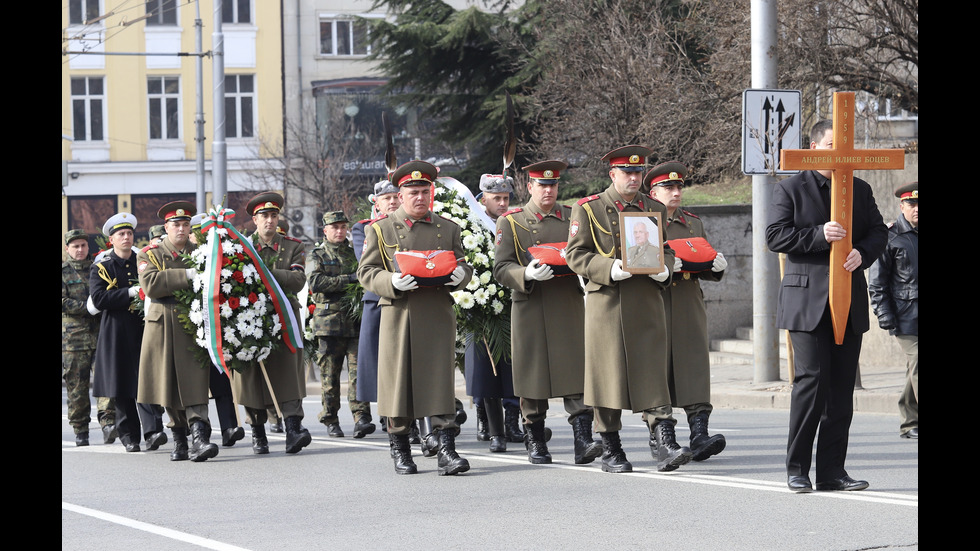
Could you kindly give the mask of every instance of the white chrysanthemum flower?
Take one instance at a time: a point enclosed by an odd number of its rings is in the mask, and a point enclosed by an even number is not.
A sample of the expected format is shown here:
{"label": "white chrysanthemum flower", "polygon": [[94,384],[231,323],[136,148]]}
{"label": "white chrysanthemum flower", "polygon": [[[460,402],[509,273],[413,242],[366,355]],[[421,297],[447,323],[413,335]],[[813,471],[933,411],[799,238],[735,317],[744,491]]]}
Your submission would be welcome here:
{"label": "white chrysanthemum flower", "polygon": [[470,279],[465,288],[466,290],[470,291],[474,291],[480,287],[479,278],[474,277]]}
{"label": "white chrysanthemum flower", "polygon": [[486,254],[484,254],[481,252],[476,252],[473,261],[479,265],[486,266],[490,266],[490,261]]}
{"label": "white chrysanthemum flower", "polygon": [[189,318],[195,325],[200,326],[204,323],[204,315],[203,311],[199,309],[195,310],[192,308],[188,315]]}
{"label": "white chrysanthemum flower", "polygon": [[470,234],[462,238],[462,243],[465,249],[473,249],[479,245],[479,240],[475,235]]}
{"label": "white chrysanthemum flower", "polygon": [[459,291],[457,296],[453,298],[455,298],[456,302],[461,308],[466,309],[470,309],[474,306],[475,302],[473,294],[468,292],[463,291]]}
{"label": "white chrysanthemum flower", "polygon": [[480,274],[479,278],[482,285],[487,285],[491,279],[492,274],[488,271],[485,271]]}
{"label": "white chrysanthemum flower", "polygon": [[504,306],[502,302],[498,300],[494,299],[491,303],[491,304],[494,314],[500,314],[503,310]]}
{"label": "white chrysanthemum flower", "polygon": [[444,207],[442,202],[441,201],[433,200],[432,210],[437,213],[441,212]]}
{"label": "white chrysanthemum flower", "polygon": [[496,284],[494,283],[489,283],[486,288],[488,295],[495,295],[497,292],[498,288]]}
{"label": "white chrysanthemum flower", "polygon": [[457,204],[453,204],[450,209],[450,212],[454,215],[462,217],[465,213],[464,209],[460,207],[461,206]]}
{"label": "white chrysanthemum flower", "polygon": [[486,289],[479,289],[473,293],[473,297],[476,302],[481,305],[485,305],[489,297],[489,294]]}
{"label": "white chrysanthemum flower", "polygon": [[223,294],[230,294],[232,291],[232,284],[228,282],[224,282],[220,284],[220,289]]}
{"label": "white chrysanthemum flower", "polygon": [[230,318],[233,312],[229,304],[226,302],[221,304],[219,309],[221,317],[226,319]]}
{"label": "white chrysanthemum flower", "polygon": [[250,284],[260,279],[257,277],[258,273],[257,269],[251,264],[247,264],[243,267],[242,271],[244,278],[246,284]]}

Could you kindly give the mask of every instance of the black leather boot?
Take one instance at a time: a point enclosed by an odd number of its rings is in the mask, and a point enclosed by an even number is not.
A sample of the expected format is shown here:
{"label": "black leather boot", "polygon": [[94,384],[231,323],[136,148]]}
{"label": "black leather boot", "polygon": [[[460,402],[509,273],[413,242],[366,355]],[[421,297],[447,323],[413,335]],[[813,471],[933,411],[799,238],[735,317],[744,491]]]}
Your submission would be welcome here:
{"label": "black leather boot", "polygon": [[[482,401],[484,418],[487,428],[487,437],[485,440],[490,440],[489,451],[497,453],[507,451],[507,440],[505,434],[505,427],[502,403],[500,398],[484,398]],[[478,411],[478,427],[480,420]]]}
{"label": "black leather boot", "polygon": [[252,433],[252,448],[254,454],[269,454],[269,444],[264,424],[255,424],[251,425]]}
{"label": "black leather boot", "polygon": [[218,455],[218,446],[209,442],[211,429],[207,424],[200,420],[196,420],[191,425],[191,444],[188,456],[191,461],[196,462],[201,462]]}
{"label": "black leather boot", "polygon": [[455,431],[451,430],[437,430],[439,446],[438,451],[438,475],[453,475],[465,472],[469,470],[470,466],[467,460],[459,456],[455,449]]}
{"label": "black leather boot", "polygon": [[[416,418],[412,423],[408,437],[410,445],[420,444],[421,440],[418,421]],[[382,425],[384,426],[384,421],[386,418],[382,417]],[[383,431],[387,432],[386,426]]]}
{"label": "black leather boot", "polygon": [[689,462],[692,455],[691,449],[677,444],[674,430],[675,420],[663,420],[656,423],[651,429],[655,445],[650,447],[653,458],[657,463],[658,472],[667,472],[675,470],[680,466]]}
{"label": "black leather boot", "polygon": [[505,419],[504,421],[505,435],[509,442],[524,442],[524,433],[521,428],[521,413],[519,406],[510,405],[505,407]]}
{"label": "black leather boot", "polygon": [[431,418],[427,417],[421,419],[421,430],[425,435],[421,440],[421,450],[424,457],[433,457],[438,453],[439,447],[439,442],[438,435],[433,431],[431,423]]}
{"label": "black leather boot", "polygon": [[172,429],[172,433],[174,441],[174,449],[170,455],[170,461],[181,461],[189,459],[188,436],[188,431],[184,428],[175,428]]}
{"label": "black leather boot", "polygon": [[488,420],[485,406],[484,405],[483,400],[478,400],[475,405],[477,418],[477,441],[490,441],[490,433],[488,427]]}
{"label": "black leather boot", "polygon": [[468,417],[461,401],[457,398],[454,399],[456,414],[456,424],[461,427],[463,423],[464,424]]}
{"label": "black leather boot", "polygon": [[574,460],[575,464],[587,464],[593,462],[595,458],[600,456],[603,451],[603,447],[601,443],[593,440],[592,430],[593,416],[592,410],[577,416],[572,420],[572,424],[574,437]]}
{"label": "black leather boot", "polygon": [[544,421],[542,420],[526,426],[527,430],[525,434],[525,446],[527,450],[529,462],[533,464],[548,464],[552,463],[552,457],[548,450],[545,438],[545,432]]}
{"label": "black leather boot", "polygon": [[408,435],[395,435],[388,432],[391,452],[391,456],[394,460],[394,465],[396,474],[413,474],[417,473],[417,466],[412,459],[411,445],[409,441]]}
{"label": "black leather boot", "polygon": [[692,460],[697,461],[701,461],[705,460],[711,456],[719,453],[725,449],[727,443],[725,437],[720,434],[709,437],[708,430],[708,422],[709,414],[706,412],[700,412],[693,417],[690,421],[691,434],[690,439],[692,454]]}
{"label": "black leather boot", "polygon": [[600,433],[603,447],[601,470],[605,472],[616,473],[625,473],[632,472],[632,465],[626,458],[625,453],[622,448],[620,437],[618,432]]}
{"label": "black leather boot", "polygon": [[238,441],[244,438],[244,428],[237,426],[222,430],[222,446],[229,447],[233,446]]}
{"label": "black leather boot", "polygon": [[364,438],[366,435],[371,434],[376,431],[376,426],[372,421],[372,417],[370,413],[363,413],[355,422],[353,436],[354,439]]}
{"label": "black leather boot", "polygon": [[301,420],[299,416],[292,416],[285,419],[286,445],[286,453],[291,454],[297,453],[303,448],[310,444],[312,440],[311,436],[308,430],[301,426]]}
{"label": "black leather boot", "polygon": [[86,432],[82,432],[76,433],[75,438],[76,447],[89,446],[89,432],[85,431]]}

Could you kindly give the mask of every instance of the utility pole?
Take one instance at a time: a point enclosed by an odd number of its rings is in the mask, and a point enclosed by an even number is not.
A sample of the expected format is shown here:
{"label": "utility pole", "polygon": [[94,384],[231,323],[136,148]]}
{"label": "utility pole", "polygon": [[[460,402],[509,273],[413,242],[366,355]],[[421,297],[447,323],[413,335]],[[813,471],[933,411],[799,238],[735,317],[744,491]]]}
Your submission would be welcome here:
{"label": "utility pole", "polygon": [[215,0],[214,5],[213,62],[213,91],[214,135],[212,145],[212,178],[214,189],[214,203],[225,203],[227,192],[227,157],[225,129],[225,123],[224,50],[222,28],[222,0]]}
{"label": "utility pole", "polygon": [[[205,179],[205,159],[203,103],[203,57],[199,55],[196,60],[196,111],[195,115],[196,143],[196,180],[197,184],[196,205],[198,212],[205,212],[207,208],[206,202]],[[196,8],[195,27],[195,43],[197,52],[202,52],[202,30],[203,26],[200,14],[199,1],[194,3]]]}
{"label": "utility pole", "polygon": [[[753,272],[753,334],[754,382],[759,383],[779,380],[778,333],[775,326],[775,307],[778,288],[772,284],[778,281],[778,256],[768,250],[765,235],[772,192],[775,182],[774,175],[752,175],[753,212],[752,216]],[[751,84],[753,89],[777,89],[777,19],[776,0],[751,0]]]}

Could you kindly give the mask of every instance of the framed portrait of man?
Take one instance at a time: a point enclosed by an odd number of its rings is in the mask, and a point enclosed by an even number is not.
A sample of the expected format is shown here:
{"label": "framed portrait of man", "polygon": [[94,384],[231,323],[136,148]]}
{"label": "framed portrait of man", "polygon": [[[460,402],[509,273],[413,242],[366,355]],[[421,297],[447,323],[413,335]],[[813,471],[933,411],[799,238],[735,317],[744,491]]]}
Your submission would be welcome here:
{"label": "framed portrait of man", "polygon": [[635,274],[647,274],[660,273],[664,268],[663,256],[663,243],[660,229],[662,220],[660,212],[620,212],[621,244],[621,249],[623,253],[623,270]]}

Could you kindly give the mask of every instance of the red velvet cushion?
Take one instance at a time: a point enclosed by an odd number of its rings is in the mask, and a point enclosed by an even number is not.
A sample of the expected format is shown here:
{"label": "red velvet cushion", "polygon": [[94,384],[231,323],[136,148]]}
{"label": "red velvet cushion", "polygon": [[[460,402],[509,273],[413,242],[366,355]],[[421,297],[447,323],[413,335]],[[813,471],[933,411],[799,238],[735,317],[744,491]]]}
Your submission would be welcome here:
{"label": "red velvet cushion", "polygon": [[567,265],[565,257],[567,242],[556,242],[554,243],[547,243],[536,246],[530,246],[527,250],[529,260],[538,259],[541,265],[547,265],[552,267],[553,275],[558,276],[569,275],[574,273]]}
{"label": "red velvet cushion", "polygon": [[395,257],[399,271],[405,274],[414,276],[419,286],[429,287],[443,285],[450,281],[452,272],[457,266],[457,261],[452,250],[427,250],[425,251],[400,251],[395,253]]}
{"label": "red velvet cushion", "polygon": [[693,237],[695,238],[673,239],[666,242],[675,252],[675,256],[682,260],[681,272],[700,272],[711,269],[713,261],[717,254],[711,245],[703,237]]}

